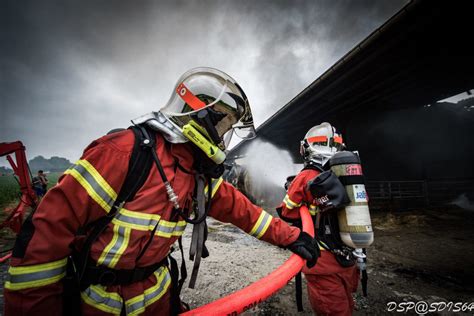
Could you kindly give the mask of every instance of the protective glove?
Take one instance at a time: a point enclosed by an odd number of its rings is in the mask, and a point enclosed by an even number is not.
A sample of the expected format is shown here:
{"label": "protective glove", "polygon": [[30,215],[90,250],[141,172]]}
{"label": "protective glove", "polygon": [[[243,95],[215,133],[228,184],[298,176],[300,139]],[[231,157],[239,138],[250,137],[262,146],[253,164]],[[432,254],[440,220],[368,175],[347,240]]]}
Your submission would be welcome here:
{"label": "protective glove", "polygon": [[320,255],[319,244],[318,246],[317,240],[305,232],[301,231],[296,241],[291,244],[287,246],[291,251],[298,255],[307,260],[306,264],[308,268],[312,267],[316,264],[317,260]]}

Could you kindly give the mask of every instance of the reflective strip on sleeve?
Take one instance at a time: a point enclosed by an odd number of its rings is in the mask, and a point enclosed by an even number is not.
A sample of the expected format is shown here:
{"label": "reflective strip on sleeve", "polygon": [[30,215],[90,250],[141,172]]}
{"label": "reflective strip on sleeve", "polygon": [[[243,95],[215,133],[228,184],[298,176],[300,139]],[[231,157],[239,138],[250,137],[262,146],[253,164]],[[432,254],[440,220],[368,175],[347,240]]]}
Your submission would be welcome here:
{"label": "reflective strip on sleeve", "polygon": [[105,291],[105,287],[101,285],[90,285],[85,291],[81,292],[81,297],[85,303],[93,307],[102,311],[116,315],[120,315],[122,308],[123,300],[118,293]]}
{"label": "reflective strip on sleeve", "polygon": [[60,280],[64,277],[66,272],[67,258],[65,258],[57,261],[35,265],[16,267],[11,267],[9,268],[5,284],[5,288],[12,291],[38,287],[52,284]]}
{"label": "reflective strip on sleeve", "polygon": [[117,226],[119,225],[114,225],[113,231],[114,233],[112,239],[103,251],[97,262],[100,265],[106,265],[111,268],[115,267],[118,261],[123,254],[127,247],[129,242],[131,229],[127,227]]}
{"label": "reflective strip on sleeve", "polygon": [[[211,182],[212,191],[211,194],[211,198],[214,197],[214,196],[219,188],[223,181],[223,178],[221,177],[217,179],[212,179]],[[207,198],[208,192],[208,185],[206,185],[204,191],[206,199]]]}
{"label": "reflective strip on sleeve", "polygon": [[132,211],[124,209],[121,209],[117,215],[112,221],[113,224],[137,230],[145,231],[152,230],[158,224],[155,235],[162,237],[169,238],[173,236],[181,236],[184,232],[187,223],[183,220],[177,222],[173,222],[164,220],[158,215]]}
{"label": "reflective strip on sleeve", "polygon": [[95,180],[107,193],[113,200],[116,200],[118,196],[116,192],[114,190],[108,183],[92,165],[86,160],[80,160],[79,159],[78,164],[82,166],[92,175]]}
{"label": "reflective strip on sleeve", "polygon": [[259,239],[264,235],[268,228],[271,222],[273,217],[265,211],[263,209],[257,221],[252,229],[249,233],[251,235]]}
{"label": "reflective strip on sleeve", "polygon": [[284,199],[283,201],[288,209],[292,209],[296,207],[300,207],[301,205],[301,203],[298,204],[294,202],[290,199],[288,195],[285,195]]}
{"label": "reflective strip on sleeve", "polygon": [[320,240],[318,240],[319,249],[322,250],[326,250],[326,248],[328,248],[326,244]]}
{"label": "reflective strip on sleeve", "polygon": [[113,189],[107,182],[91,164],[85,160],[79,160],[72,168],[66,170],[65,174],[71,175],[87,192],[91,198],[95,201],[108,213],[112,207],[114,202],[117,198],[117,193]]}
{"label": "reflective strip on sleeve", "polygon": [[160,267],[154,274],[156,278],[156,284],[153,286],[145,290],[144,293],[126,301],[125,303],[126,311],[126,315],[136,315],[144,312],[147,306],[151,305],[158,300],[165,294],[169,287],[171,283],[171,277],[167,268],[165,267]]}

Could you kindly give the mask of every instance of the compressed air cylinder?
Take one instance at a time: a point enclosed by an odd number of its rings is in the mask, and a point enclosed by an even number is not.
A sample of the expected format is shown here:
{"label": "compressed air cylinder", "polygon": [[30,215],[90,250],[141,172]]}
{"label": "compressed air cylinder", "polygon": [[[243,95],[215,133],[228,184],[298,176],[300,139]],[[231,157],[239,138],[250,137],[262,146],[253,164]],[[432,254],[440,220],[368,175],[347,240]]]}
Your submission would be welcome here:
{"label": "compressed air cylinder", "polygon": [[332,171],[337,175],[344,186],[351,201],[351,203],[338,212],[338,217],[340,236],[343,242],[350,247],[355,248],[366,248],[371,245],[374,239],[368,203],[368,198],[365,187],[359,155],[349,151],[343,151],[335,154],[329,161],[329,165]]}

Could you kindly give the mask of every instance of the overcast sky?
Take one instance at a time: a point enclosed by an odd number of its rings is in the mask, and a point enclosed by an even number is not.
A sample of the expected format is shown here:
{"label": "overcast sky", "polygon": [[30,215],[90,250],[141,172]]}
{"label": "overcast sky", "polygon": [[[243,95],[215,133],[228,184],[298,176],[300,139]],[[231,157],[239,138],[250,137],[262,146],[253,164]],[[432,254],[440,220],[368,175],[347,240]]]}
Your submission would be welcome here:
{"label": "overcast sky", "polygon": [[[179,76],[188,69],[199,66],[209,66],[223,70],[236,79],[248,96],[257,126],[299,93],[348,51],[400,9],[408,1],[402,0],[368,1],[143,1],[8,1],[2,0],[1,18],[0,77],[0,142],[20,140],[26,145],[28,158],[42,155],[48,158],[55,155],[65,157],[73,161],[77,159],[86,145],[112,128],[128,126],[130,119],[159,108],[166,103]],[[5,158],[0,158],[0,165],[5,165]]]}

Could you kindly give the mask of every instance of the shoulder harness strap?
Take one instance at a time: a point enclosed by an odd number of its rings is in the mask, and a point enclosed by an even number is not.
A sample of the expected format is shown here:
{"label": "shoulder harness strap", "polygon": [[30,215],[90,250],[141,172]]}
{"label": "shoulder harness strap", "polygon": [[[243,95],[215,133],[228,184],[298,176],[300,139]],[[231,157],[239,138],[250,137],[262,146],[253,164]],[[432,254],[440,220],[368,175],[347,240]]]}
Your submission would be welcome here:
{"label": "shoulder harness strap", "polygon": [[125,202],[133,200],[135,195],[145,182],[151,169],[153,163],[153,159],[151,154],[149,148],[155,148],[156,144],[154,139],[145,134],[143,130],[135,126],[130,127],[134,134],[135,140],[133,149],[129,163],[127,174],[124,182],[110,212],[105,216],[87,225],[86,230],[90,230],[80,254],[75,262],[79,264],[79,280],[83,276],[92,244],[105,229],[115,216],[115,215],[121,208]]}

